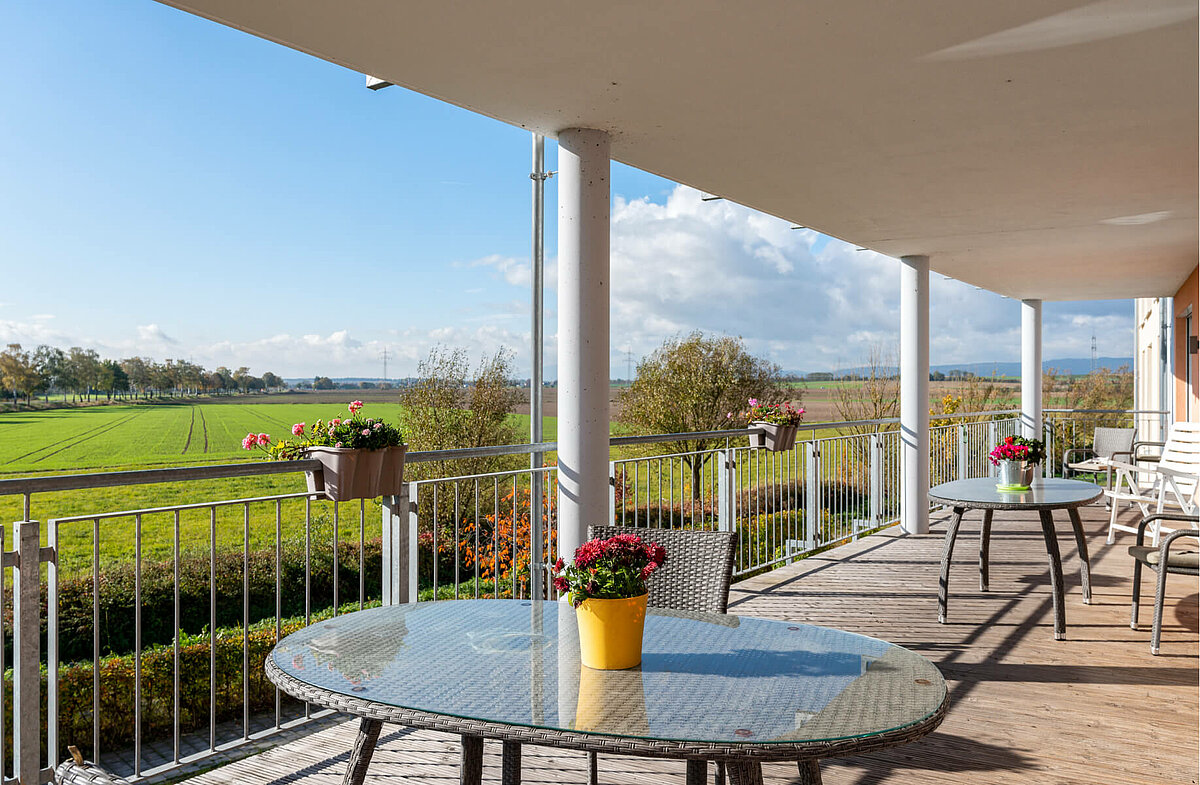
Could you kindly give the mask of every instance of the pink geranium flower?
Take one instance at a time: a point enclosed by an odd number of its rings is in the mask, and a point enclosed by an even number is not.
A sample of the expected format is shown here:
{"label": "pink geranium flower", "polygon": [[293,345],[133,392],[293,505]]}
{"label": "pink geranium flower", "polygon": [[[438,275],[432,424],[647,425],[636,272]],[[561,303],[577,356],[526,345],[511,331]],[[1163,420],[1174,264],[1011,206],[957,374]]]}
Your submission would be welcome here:
{"label": "pink geranium flower", "polygon": [[361,400],[357,400],[350,403],[348,407],[352,415],[356,414],[364,405]]}

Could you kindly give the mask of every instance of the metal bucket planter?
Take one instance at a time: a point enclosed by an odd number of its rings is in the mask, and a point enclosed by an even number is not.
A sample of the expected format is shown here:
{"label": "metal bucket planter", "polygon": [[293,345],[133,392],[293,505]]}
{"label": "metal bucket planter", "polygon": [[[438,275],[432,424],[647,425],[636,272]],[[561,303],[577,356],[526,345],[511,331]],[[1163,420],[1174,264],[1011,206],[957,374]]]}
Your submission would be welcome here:
{"label": "metal bucket planter", "polygon": [[997,487],[1004,489],[1025,490],[1030,487],[1035,475],[1036,464],[1029,464],[1025,461],[1007,460],[998,461]]}
{"label": "metal bucket planter", "polygon": [[322,493],[333,502],[393,495],[398,494],[403,481],[403,466],[406,447],[402,445],[374,450],[327,447],[310,447],[306,456],[322,462],[322,470],[318,472],[309,472],[307,476],[309,493]]}
{"label": "metal bucket planter", "polygon": [[795,443],[798,427],[794,425],[779,425],[757,421],[750,425],[761,428],[763,433],[750,435],[750,447],[761,448],[771,451],[786,451],[792,449]]}

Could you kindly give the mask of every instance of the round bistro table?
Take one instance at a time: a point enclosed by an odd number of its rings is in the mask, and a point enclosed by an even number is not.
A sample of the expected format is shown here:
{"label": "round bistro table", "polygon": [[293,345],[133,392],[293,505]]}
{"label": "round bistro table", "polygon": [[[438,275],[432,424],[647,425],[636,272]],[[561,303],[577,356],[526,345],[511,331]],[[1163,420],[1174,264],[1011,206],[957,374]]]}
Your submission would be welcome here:
{"label": "round bistro table", "polygon": [[1053,478],[1035,479],[1028,492],[1002,492],[997,489],[995,478],[974,478],[954,481],[938,485],[929,491],[930,501],[953,508],[953,516],[946,533],[940,573],[938,619],[940,623],[946,623],[948,601],[950,564],[957,535],[965,512],[970,509],[981,509],[983,513],[979,545],[980,591],[988,591],[988,571],[989,545],[992,519],[994,511],[1038,511],[1048,556],[1053,602],[1055,640],[1062,640],[1065,636],[1065,603],[1061,559],[1052,513],[1056,510],[1066,510],[1072,526],[1081,562],[1081,585],[1084,604],[1090,604],[1090,559],[1078,507],[1097,501],[1104,491],[1097,485],[1083,481]]}
{"label": "round bistro table", "polygon": [[705,783],[708,760],[725,762],[735,785],[759,785],[762,760],[798,761],[802,783],[820,783],[819,760],[908,743],[929,733],[941,723],[947,707],[947,689],[939,670],[924,657],[884,641],[829,628],[729,615],[650,610],[646,622],[642,665],[622,672],[593,670],[581,665],[574,609],[565,603],[504,600],[464,600],[381,607],[348,614],[314,624],[281,640],[266,659],[266,674],[285,694],[362,718],[344,783],[362,784],[383,722],[456,733],[464,737],[461,782],[476,785],[481,781],[483,738],[503,741],[502,782],[519,784],[522,743],[607,753],[686,760],[688,785]]}

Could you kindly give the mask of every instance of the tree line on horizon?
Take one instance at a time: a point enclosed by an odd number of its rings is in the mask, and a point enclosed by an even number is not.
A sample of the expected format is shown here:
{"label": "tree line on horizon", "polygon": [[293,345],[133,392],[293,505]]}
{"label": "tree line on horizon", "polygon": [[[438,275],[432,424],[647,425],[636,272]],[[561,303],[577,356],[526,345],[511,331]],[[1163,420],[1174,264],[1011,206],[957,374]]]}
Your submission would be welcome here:
{"label": "tree line on horizon", "polygon": [[170,397],[201,394],[266,391],[285,388],[287,383],[271,371],[255,377],[245,365],[232,371],[223,365],[212,371],[186,360],[169,359],[159,362],[151,358],[137,356],[116,360],[102,357],[93,349],[74,347],[64,350],[50,345],[39,345],[33,352],[24,350],[20,343],[10,343],[0,354],[0,386],[15,404],[22,399],[30,406],[34,397],[54,394],[71,395],[73,401],[96,399]]}

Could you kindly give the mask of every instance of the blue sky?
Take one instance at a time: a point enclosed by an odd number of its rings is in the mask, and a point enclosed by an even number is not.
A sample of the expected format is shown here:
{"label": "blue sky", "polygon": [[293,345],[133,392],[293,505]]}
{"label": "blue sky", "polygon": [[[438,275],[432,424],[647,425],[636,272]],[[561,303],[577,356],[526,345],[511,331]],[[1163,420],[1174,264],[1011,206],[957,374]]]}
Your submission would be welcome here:
{"label": "blue sky", "polygon": [[[528,368],[529,133],[397,88],[369,92],[362,75],[146,0],[118,3],[9,1],[0,6],[0,334],[0,342],[93,346],[108,356],[178,357],[288,375],[380,375],[382,348],[392,354],[389,375],[408,374],[435,343],[463,346],[474,355],[508,345]],[[697,192],[616,163],[613,167],[613,375],[624,375],[626,348],[639,357],[670,335],[694,329],[742,335],[754,350],[790,369],[820,370],[857,365],[873,344],[896,345],[898,267],[891,261],[727,202],[701,202]],[[934,275],[931,318],[933,363],[1016,359],[1019,353],[1019,313],[1014,302]],[[1046,358],[1087,355],[1094,330],[1102,355],[1132,354],[1132,304],[1128,301],[1046,304]],[[552,179],[547,194],[549,280],[552,285],[556,194]],[[554,354],[554,291],[547,290],[549,358]]]}

